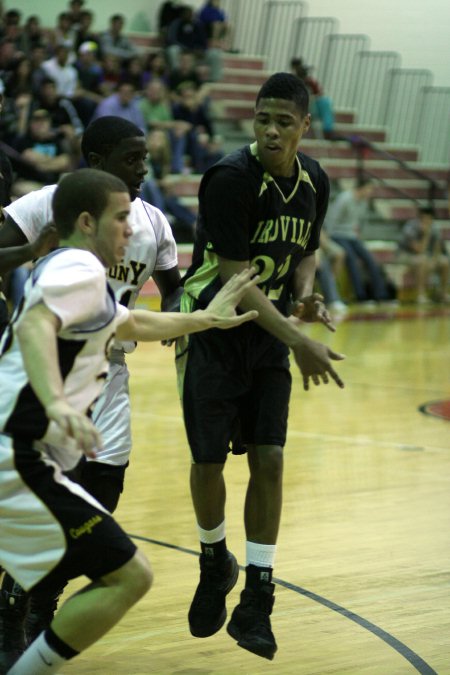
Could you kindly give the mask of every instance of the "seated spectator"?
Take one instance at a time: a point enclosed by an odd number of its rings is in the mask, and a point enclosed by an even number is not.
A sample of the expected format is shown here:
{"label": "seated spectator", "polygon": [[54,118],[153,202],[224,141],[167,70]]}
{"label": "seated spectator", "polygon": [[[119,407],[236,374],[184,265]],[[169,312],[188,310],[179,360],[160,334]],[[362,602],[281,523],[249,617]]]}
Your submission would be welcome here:
{"label": "seated spectator", "polygon": [[338,289],[337,280],[338,279],[345,261],[345,250],[335,242],[329,238],[323,228],[320,235],[320,246],[316,253],[317,267],[317,279],[326,305],[331,312],[337,314],[343,314],[347,312],[347,306],[342,300]]}
{"label": "seated spectator", "polygon": [[167,46],[167,31],[169,26],[173,21],[181,16],[184,2],[180,0],[167,0],[161,4],[158,16],[158,27],[160,40],[163,46]]}
{"label": "seated spectator", "polygon": [[122,32],[125,24],[125,18],[120,14],[115,14],[110,17],[108,30],[100,34],[100,43],[102,55],[112,55],[118,57],[121,63],[131,58],[137,54],[137,49]]}
{"label": "seated spectator", "polygon": [[214,46],[223,49],[228,49],[230,46],[230,25],[224,11],[220,6],[222,0],[207,0],[200,9],[198,13],[198,17],[205,27],[208,39],[208,43],[210,47]]}
{"label": "seated spectator", "polygon": [[184,49],[179,56],[178,66],[170,71],[168,83],[173,102],[179,102],[181,98],[181,91],[187,84],[196,90],[198,98],[204,101],[208,93],[208,87],[203,81],[199,74],[194,53]]}
{"label": "seated spectator", "polygon": [[31,63],[29,58],[24,55],[17,59],[13,66],[5,83],[5,105],[2,124],[9,127],[3,137],[7,142],[11,142],[14,137],[21,136],[25,133],[28,122],[29,115],[33,97],[33,89]]}
{"label": "seated spectator", "polygon": [[170,171],[173,173],[182,173],[184,168],[184,155],[186,151],[187,139],[187,135],[192,127],[192,123],[181,120],[175,120],[173,115],[172,108],[167,88],[160,80],[153,80],[147,84],[145,95],[140,101],[139,105],[149,131],[157,130],[166,134],[169,140],[171,152],[171,160]]}
{"label": "seated spectator", "polygon": [[22,28],[21,24],[22,16],[21,12],[17,9],[10,9],[3,14],[2,40],[8,41],[14,45],[14,51],[20,53],[22,49]]}
{"label": "seated spectator", "polygon": [[449,269],[449,258],[443,238],[437,225],[434,221],[434,210],[429,207],[423,207],[418,210],[417,217],[406,222],[403,227],[401,239],[399,243],[399,261],[408,265],[414,274],[417,303],[422,304],[429,302],[430,281],[433,274],[437,274],[439,280],[438,299],[443,302],[450,302],[448,291]]}
{"label": "seated spectator", "polygon": [[181,120],[190,124],[191,128],[187,135],[187,151],[190,156],[194,172],[199,173],[203,173],[213,164],[224,156],[219,147],[219,140],[215,137],[212,120],[209,115],[208,110],[206,106],[199,97],[197,91],[193,86],[187,84],[181,89],[180,96],[180,101],[173,106],[173,114],[175,120]]}
{"label": "seated spectator", "polygon": [[76,31],[72,24],[71,17],[68,12],[61,12],[57,18],[57,24],[51,34],[51,44],[55,54],[59,46],[63,45],[67,48],[68,54],[68,58],[67,56],[68,63],[73,63],[76,57],[75,43],[76,39]]}
{"label": "seated spectator", "polygon": [[217,48],[208,46],[208,40],[205,28],[202,22],[194,16],[194,9],[186,4],[183,9],[180,17],[171,22],[167,29],[166,50],[170,66],[172,70],[178,67],[180,54],[184,49],[194,53],[199,61],[204,63],[207,66],[209,75],[207,79],[211,81],[218,81],[222,78],[223,62],[223,55],[222,50]]}
{"label": "seated spectator", "polygon": [[180,201],[174,191],[174,182],[167,179],[171,164],[170,147],[166,136],[162,130],[154,129],[148,134],[147,143],[149,154],[149,171],[141,190],[141,197],[164,212],[169,219],[177,243],[189,243],[194,240],[196,215]]}
{"label": "seated spectator", "polygon": [[93,32],[91,28],[93,22],[94,16],[92,12],[88,10],[84,10],[79,14],[78,26],[76,32],[75,49],[78,54],[79,47],[86,42],[94,42],[97,46],[97,53],[100,57],[100,41],[97,33]]}
{"label": "seated spectator", "polygon": [[169,67],[164,53],[161,49],[160,51],[148,54],[144,62],[144,82],[145,86],[149,82],[155,80],[161,80],[164,84],[168,85],[169,79]]}
{"label": "seated spectator", "polygon": [[96,42],[92,41],[82,42],[78,49],[78,58],[74,65],[77,71],[79,84],[82,95],[98,103],[103,99],[104,90],[104,71],[97,57],[98,53],[98,46]]}
{"label": "seated spectator", "polygon": [[15,169],[19,171],[19,180],[15,181],[13,188],[14,194],[18,197],[34,189],[38,189],[44,185],[57,182],[62,173],[69,171],[73,168],[70,156],[64,149],[62,139],[59,133],[52,129],[50,114],[45,110],[37,110],[32,113],[26,134],[17,141],[16,148],[22,159],[30,168],[29,173],[24,166]]}
{"label": "seated spectator", "polygon": [[318,81],[309,74],[311,68],[303,63],[302,58],[293,58],[291,61],[291,72],[301,78],[308,89],[310,96],[311,109],[312,119],[316,118],[320,119],[324,138],[331,140],[338,140],[335,131],[335,119],[333,107],[331,99],[324,95],[322,88]]}
{"label": "seated spectator", "polygon": [[76,31],[78,31],[82,22],[82,16],[83,12],[84,0],[70,0],[68,4],[69,4],[69,8],[67,11],[71,22],[72,28]]}
{"label": "seated spectator", "polygon": [[25,55],[30,56],[33,49],[38,46],[42,46],[46,47],[48,43],[48,39],[42,29],[39,17],[35,15],[32,15],[27,18],[21,35],[20,48]]}
{"label": "seated spectator", "polygon": [[103,70],[103,83],[102,87],[103,95],[106,96],[111,95],[116,90],[118,85],[121,80],[121,62],[119,58],[112,54],[102,55],[101,62]]}
{"label": "seated spectator", "polygon": [[[368,300],[385,301],[390,299],[386,282],[382,271],[379,265],[364,243],[362,236],[363,229],[368,219],[369,211],[369,201],[373,193],[373,184],[371,180],[363,179],[352,189],[341,192],[331,204],[325,221],[326,231],[334,242],[340,245],[345,251],[346,256],[345,261],[355,297],[358,302],[367,302]],[[365,277],[367,273],[369,280],[369,289],[366,285]]]}
{"label": "seated spectator", "polygon": [[69,63],[69,48],[64,44],[60,44],[56,47],[55,56],[43,62],[41,67],[48,77],[55,81],[57,94],[72,101],[84,126],[88,125],[92,117],[97,103],[89,96],[85,96],[80,86],[78,72],[74,65]]}
{"label": "seated spectator", "polygon": [[123,81],[118,84],[116,92],[101,101],[98,105],[94,113],[93,119],[97,119],[106,116],[116,116],[127,120],[133,123],[145,132],[146,128],[144,117],[139,106],[139,103],[133,83],[125,81]]}
{"label": "seated spectator", "polygon": [[71,100],[66,97],[58,95],[55,83],[51,78],[44,78],[41,82],[37,95],[31,106],[31,115],[35,110],[43,111],[47,111],[50,117],[52,130],[65,140],[65,148],[67,152],[79,152],[79,140],[83,132],[84,128],[76,109]]}
{"label": "seated spectator", "polygon": [[140,56],[136,55],[129,59],[123,67],[122,70],[121,79],[123,79],[133,83],[137,94],[138,95],[142,94],[144,89],[144,83],[145,79],[143,62]]}

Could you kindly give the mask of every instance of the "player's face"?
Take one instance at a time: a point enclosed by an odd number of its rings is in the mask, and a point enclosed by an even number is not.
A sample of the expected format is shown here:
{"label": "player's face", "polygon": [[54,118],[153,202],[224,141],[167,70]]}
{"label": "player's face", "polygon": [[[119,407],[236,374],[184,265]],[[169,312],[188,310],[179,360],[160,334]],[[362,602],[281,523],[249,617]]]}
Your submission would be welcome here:
{"label": "player's face", "polygon": [[132,233],[132,230],[128,223],[128,218],[130,211],[130,200],[129,195],[125,192],[112,192],[109,196],[108,204],[101,215],[96,224],[96,229],[93,239],[95,252],[106,268],[110,267],[118,263],[123,259],[128,241]]}
{"label": "player's face", "polygon": [[130,197],[133,202],[139,194],[142,182],[147,172],[146,160],[147,152],[145,137],[138,136],[124,139],[119,142],[108,156],[102,159],[101,166],[97,167],[114,175],[122,179],[129,189]]}
{"label": "player's face", "polygon": [[299,110],[293,101],[273,98],[261,98],[258,103],[255,110],[254,127],[255,138],[257,142],[259,159],[264,167],[271,175],[288,176],[292,175],[295,164],[295,158],[300,140],[309,128],[310,124],[310,115],[302,116]]}

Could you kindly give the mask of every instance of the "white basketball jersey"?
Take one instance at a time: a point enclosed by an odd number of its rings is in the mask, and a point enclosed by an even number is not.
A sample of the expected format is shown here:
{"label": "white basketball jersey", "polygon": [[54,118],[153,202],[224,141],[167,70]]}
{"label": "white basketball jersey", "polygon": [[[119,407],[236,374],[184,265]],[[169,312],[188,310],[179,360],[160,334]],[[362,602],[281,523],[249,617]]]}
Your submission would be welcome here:
{"label": "white basketball jersey", "polygon": [[[106,280],[105,269],[92,253],[78,249],[58,249],[38,262],[25,286],[24,303],[3,335],[0,347],[0,431],[12,436],[42,441],[56,447],[64,448],[66,458],[54,457],[63,467],[74,464],[81,455],[74,446],[69,446],[64,432],[53,422],[49,422],[42,405],[32,389],[25,370],[16,332],[22,318],[29,309],[42,302],[61,320],[61,327],[57,335],[59,366],[64,385],[64,395],[69,404],[80,412],[89,413],[103,387],[109,365],[107,356],[117,325],[127,319],[130,311],[117,302]],[[70,462],[66,454],[73,455]]]}

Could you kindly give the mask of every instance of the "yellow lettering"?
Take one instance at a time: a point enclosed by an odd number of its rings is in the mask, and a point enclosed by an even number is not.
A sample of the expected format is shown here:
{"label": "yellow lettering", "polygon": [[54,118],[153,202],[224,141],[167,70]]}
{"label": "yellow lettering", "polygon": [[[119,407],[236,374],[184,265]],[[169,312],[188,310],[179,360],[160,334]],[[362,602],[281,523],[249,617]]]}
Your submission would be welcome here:
{"label": "yellow lettering", "polygon": [[296,243],[297,236],[296,235],[297,229],[297,225],[298,219],[294,217],[292,219],[293,230],[292,231],[291,243]]}
{"label": "yellow lettering", "polygon": [[257,240],[261,230],[264,225],[264,221],[262,220],[263,221],[259,221],[256,231],[250,243],[255,243]]}
{"label": "yellow lettering", "polygon": [[304,231],[303,233],[305,221],[303,219],[299,222],[301,222],[301,226],[299,236],[297,242],[297,244],[305,248],[309,240],[310,236],[310,232],[312,223],[310,221],[307,225],[305,233]]}

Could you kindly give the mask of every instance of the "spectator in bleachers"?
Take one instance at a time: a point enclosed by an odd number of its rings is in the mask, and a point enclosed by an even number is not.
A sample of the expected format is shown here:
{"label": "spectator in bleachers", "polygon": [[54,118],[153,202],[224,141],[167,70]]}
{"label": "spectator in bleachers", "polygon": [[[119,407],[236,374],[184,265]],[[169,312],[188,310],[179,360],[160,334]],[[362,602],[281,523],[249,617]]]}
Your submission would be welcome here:
{"label": "spectator in bleachers", "polygon": [[1,36],[3,40],[7,40],[13,43],[16,51],[20,52],[22,48],[21,42],[22,38],[22,28],[21,24],[22,16],[21,12],[17,9],[9,9],[3,16],[3,24],[1,30]]}
{"label": "spectator in bleachers", "polygon": [[158,27],[161,43],[164,47],[167,46],[167,34],[168,26],[176,19],[180,17],[183,9],[183,3],[179,0],[168,0],[162,3],[159,10],[158,17]]}
{"label": "spectator in bleachers", "polygon": [[157,130],[162,132],[168,137],[171,152],[170,171],[173,173],[182,173],[184,168],[184,157],[187,141],[186,137],[192,127],[191,123],[181,120],[175,120],[168,91],[163,82],[155,79],[149,82],[146,87],[145,96],[140,100],[139,105],[149,131]]}
{"label": "spectator in bleachers", "polygon": [[192,211],[183,204],[174,192],[173,183],[167,180],[171,167],[172,162],[170,146],[167,137],[161,129],[152,129],[148,135],[147,140],[147,145],[149,153],[149,172],[142,186],[141,193],[142,198],[155,206],[164,212],[170,221],[174,236],[178,243],[185,243],[192,242],[194,238],[196,217]]}
{"label": "spectator in bleachers", "polygon": [[144,68],[142,59],[139,55],[135,55],[127,61],[122,70],[121,79],[125,79],[134,84],[137,96],[143,93],[145,82]]}
{"label": "spectator in bleachers", "polygon": [[92,31],[91,27],[93,22],[94,16],[92,12],[88,10],[83,10],[80,15],[76,32],[75,47],[77,53],[82,43],[89,42],[94,42],[97,46],[97,52],[100,56],[100,41],[97,33]]}
{"label": "spectator in bleachers", "polygon": [[61,12],[57,18],[57,24],[51,34],[51,43],[53,50],[56,55],[60,46],[65,46],[68,52],[67,57],[67,62],[72,63],[76,57],[76,50],[75,46],[76,36],[76,31],[72,24],[69,12]]}
{"label": "spectator in bleachers", "polygon": [[117,85],[116,92],[102,100],[98,105],[94,113],[93,119],[97,119],[105,116],[116,116],[125,119],[139,127],[142,131],[146,132],[146,124],[137,99],[135,87],[133,83],[124,80]]}
{"label": "spectator in bleachers", "polygon": [[56,85],[58,95],[64,96],[68,98],[73,98],[77,92],[78,84],[78,75],[77,71],[71,63],[69,59],[71,50],[67,42],[63,40],[62,42],[56,45],[53,56],[43,62],[41,67],[45,71],[46,75],[54,81]]}
{"label": "spectator in bleachers", "polygon": [[341,297],[338,288],[337,281],[345,263],[345,250],[330,238],[322,228],[320,235],[320,245],[316,254],[317,260],[317,278],[325,303],[329,310],[336,314],[343,314],[347,312],[347,307]]}
{"label": "spectator in bleachers", "polygon": [[175,119],[187,122],[191,125],[191,129],[187,135],[187,151],[191,159],[193,171],[197,173],[203,173],[214,163],[222,158],[223,154],[220,148],[220,141],[215,135],[212,120],[210,116],[206,105],[199,97],[196,89],[191,84],[185,84],[180,92],[180,98],[179,102],[174,104],[173,109],[173,114]]}
{"label": "spectator in bleachers", "polygon": [[82,22],[82,16],[83,12],[84,0],[70,0],[68,4],[69,4],[69,8],[67,11],[71,22],[72,28],[76,31],[78,31]]}
{"label": "spectator in bleachers", "polygon": [[31,172],[25,172],[22,166],[22,173],[18,175],[23,180],[17,180],[14,184],[14,191],[16,196],[21,196],[34,189],[38,189],[44,185],[57,182],[61,174],[73,168],[70,155],[64,151],[63,140],[60,134],[52,128],[50,115],[47,110],[37,110],[33,112],[25,135],[18,139],[16,147],[22,159],[29,165]]}
{"label": "spectator in bleachers", "polygon": [[194,87],[197,93],[198,98],[204,101],[208,93],[208,85],[205,84],[199,74],[196,64],[196,59],[194,53],[184,49],[179,56],[178,66],[170,70],[168,85],[174,102],[179,102],[181,97],[181,90],[187,85]]}
{"label": "spectator in bleachers", "polygon": [[438,226],[434,219],[434,210],[430,207],[423,207],[418,209],[418,213],[416,217],[407,221],[403,227],[401,239],[399,243],[399,261],[408,265],[414,274],[417,303],[422,305],[430,301],[429,292],[433,273],[437,275],[439,282],[437,299],[443,302],[450,302],[450,296],[448,292],[449,270],[449,256]]}
{"label": "spectator in bleachers", "polygon": [[222,0],[207,0],[202,6],[198,13],[199,20],[204,24],[208,39],[209,47],[216,47],[222,49],[229,47],[230,31],[230,26],[225,12],[220,6]]}
{"label": "spectator in bleachers", "polygon": [[[362,235],[364,227],[367,223],[370,210],[370,200],[373,194],[374,185],[370,179],[361,179],[354,188],[341,192],[330,206],[325,222],[326,230],[332,240],[341,246],[345,251],[345,260],[350,280],[355,297],[358,302],[366,302],[371,300],[380,301],[390,300],[389,293],[383,272],[374,257],[365,244]],[[366,285],[366,274],[370,282]]]}
{"label": "spectator in bleachers", "polygon": [[33,97],[32,76],[31,64],[30,59],[24,55],[17,59],[10,71],[9,76],[5,81],[4,92],[5,90],[5,112],[2,121],[7,122],[10,118],[9,132],[4,139],[11,143],[11,137],[19,136],[25,133]]}
{"label": "spectator in bleachers", "polygon": [[55,83],[51,78],[46,77],[41,81],[38,93],[31,106],[31,115],[35,110],[43,111],[47,111],[50,117],[52,130],[66,140],[66,149],[71,152],[76,148],[75,139],[80,137],[84,129],[75,107],[71,100],[58,94]]}
{"label": "spectator in bleachers", "polygon": [[317,80],[310,75],[311,67],[304,64],[301,58],[296,57],[291,59],[291,72],[303,80],[309,91],[312,119],[316,118],[320,119],[323,134],[324,138],[331,140],[338,140],[335,131],[335,119],[333,107],[330,97],[324,95],[323,89]]}
{"label": "spectator in bleachers", "polygon": [[113,14],[109,20],[109,29],[100,34],[100,43],[102,56],[109,55],[116,56],[122,63],[131,58],[137,54],[137,49],[123,32],[125,21],[124,17],[120,14]]}
{"label": "spectator in bleachers", "polygon": [[200,20],[196,18],[192,7],[186,4],[183,9],[180,17],[172,21],[167,29],[166,48],[169,64],[172,69],[176,69],[179,64],[179,57],[181,52],[185,50],[193,52],[198,60],[206,66],[208,70],[208,75],[207,79],[214,82],[220,80],[222,76],[223,64],[223,54],[221,49],[214,47],[209,47],[207,33],[204,25]]}
{"label": "spectator in bleachers", "polygon": [[161,80],[164,84],[168,85],[169,81],[169,67],[163,50],[148,54],[144,62],[144,80],[145,84],[154,80]]}
{"label": "spectator in bleachers", "polygon": [[28,56],[30,56],[32,51],[35,47],[43,45],[44,46],[48,44],[48,39],[42,29],[39,17],[35,15],[32,15],[27,18],[21,35],[20,46],[21,51]]}
{"label": "spectator in bleachers", "polygon": [[101,63],[103,70],[103,83],[102,88],[104,96],[111,95],[116,90],[118,85],[121,80],[121,63],[119,58],[112,54],[102,55]]}
{"label": "spectator in bleachers", "polygon": [[105,91],[104,84],[104,72],[102,66],[97,57],[98,51],[98,44],[92,41],[82,42],[78,49],[78,58],[74,65],[78,74],[79,85],[82,91],[82,95],[94,101],[98,104],[102,99]]}

